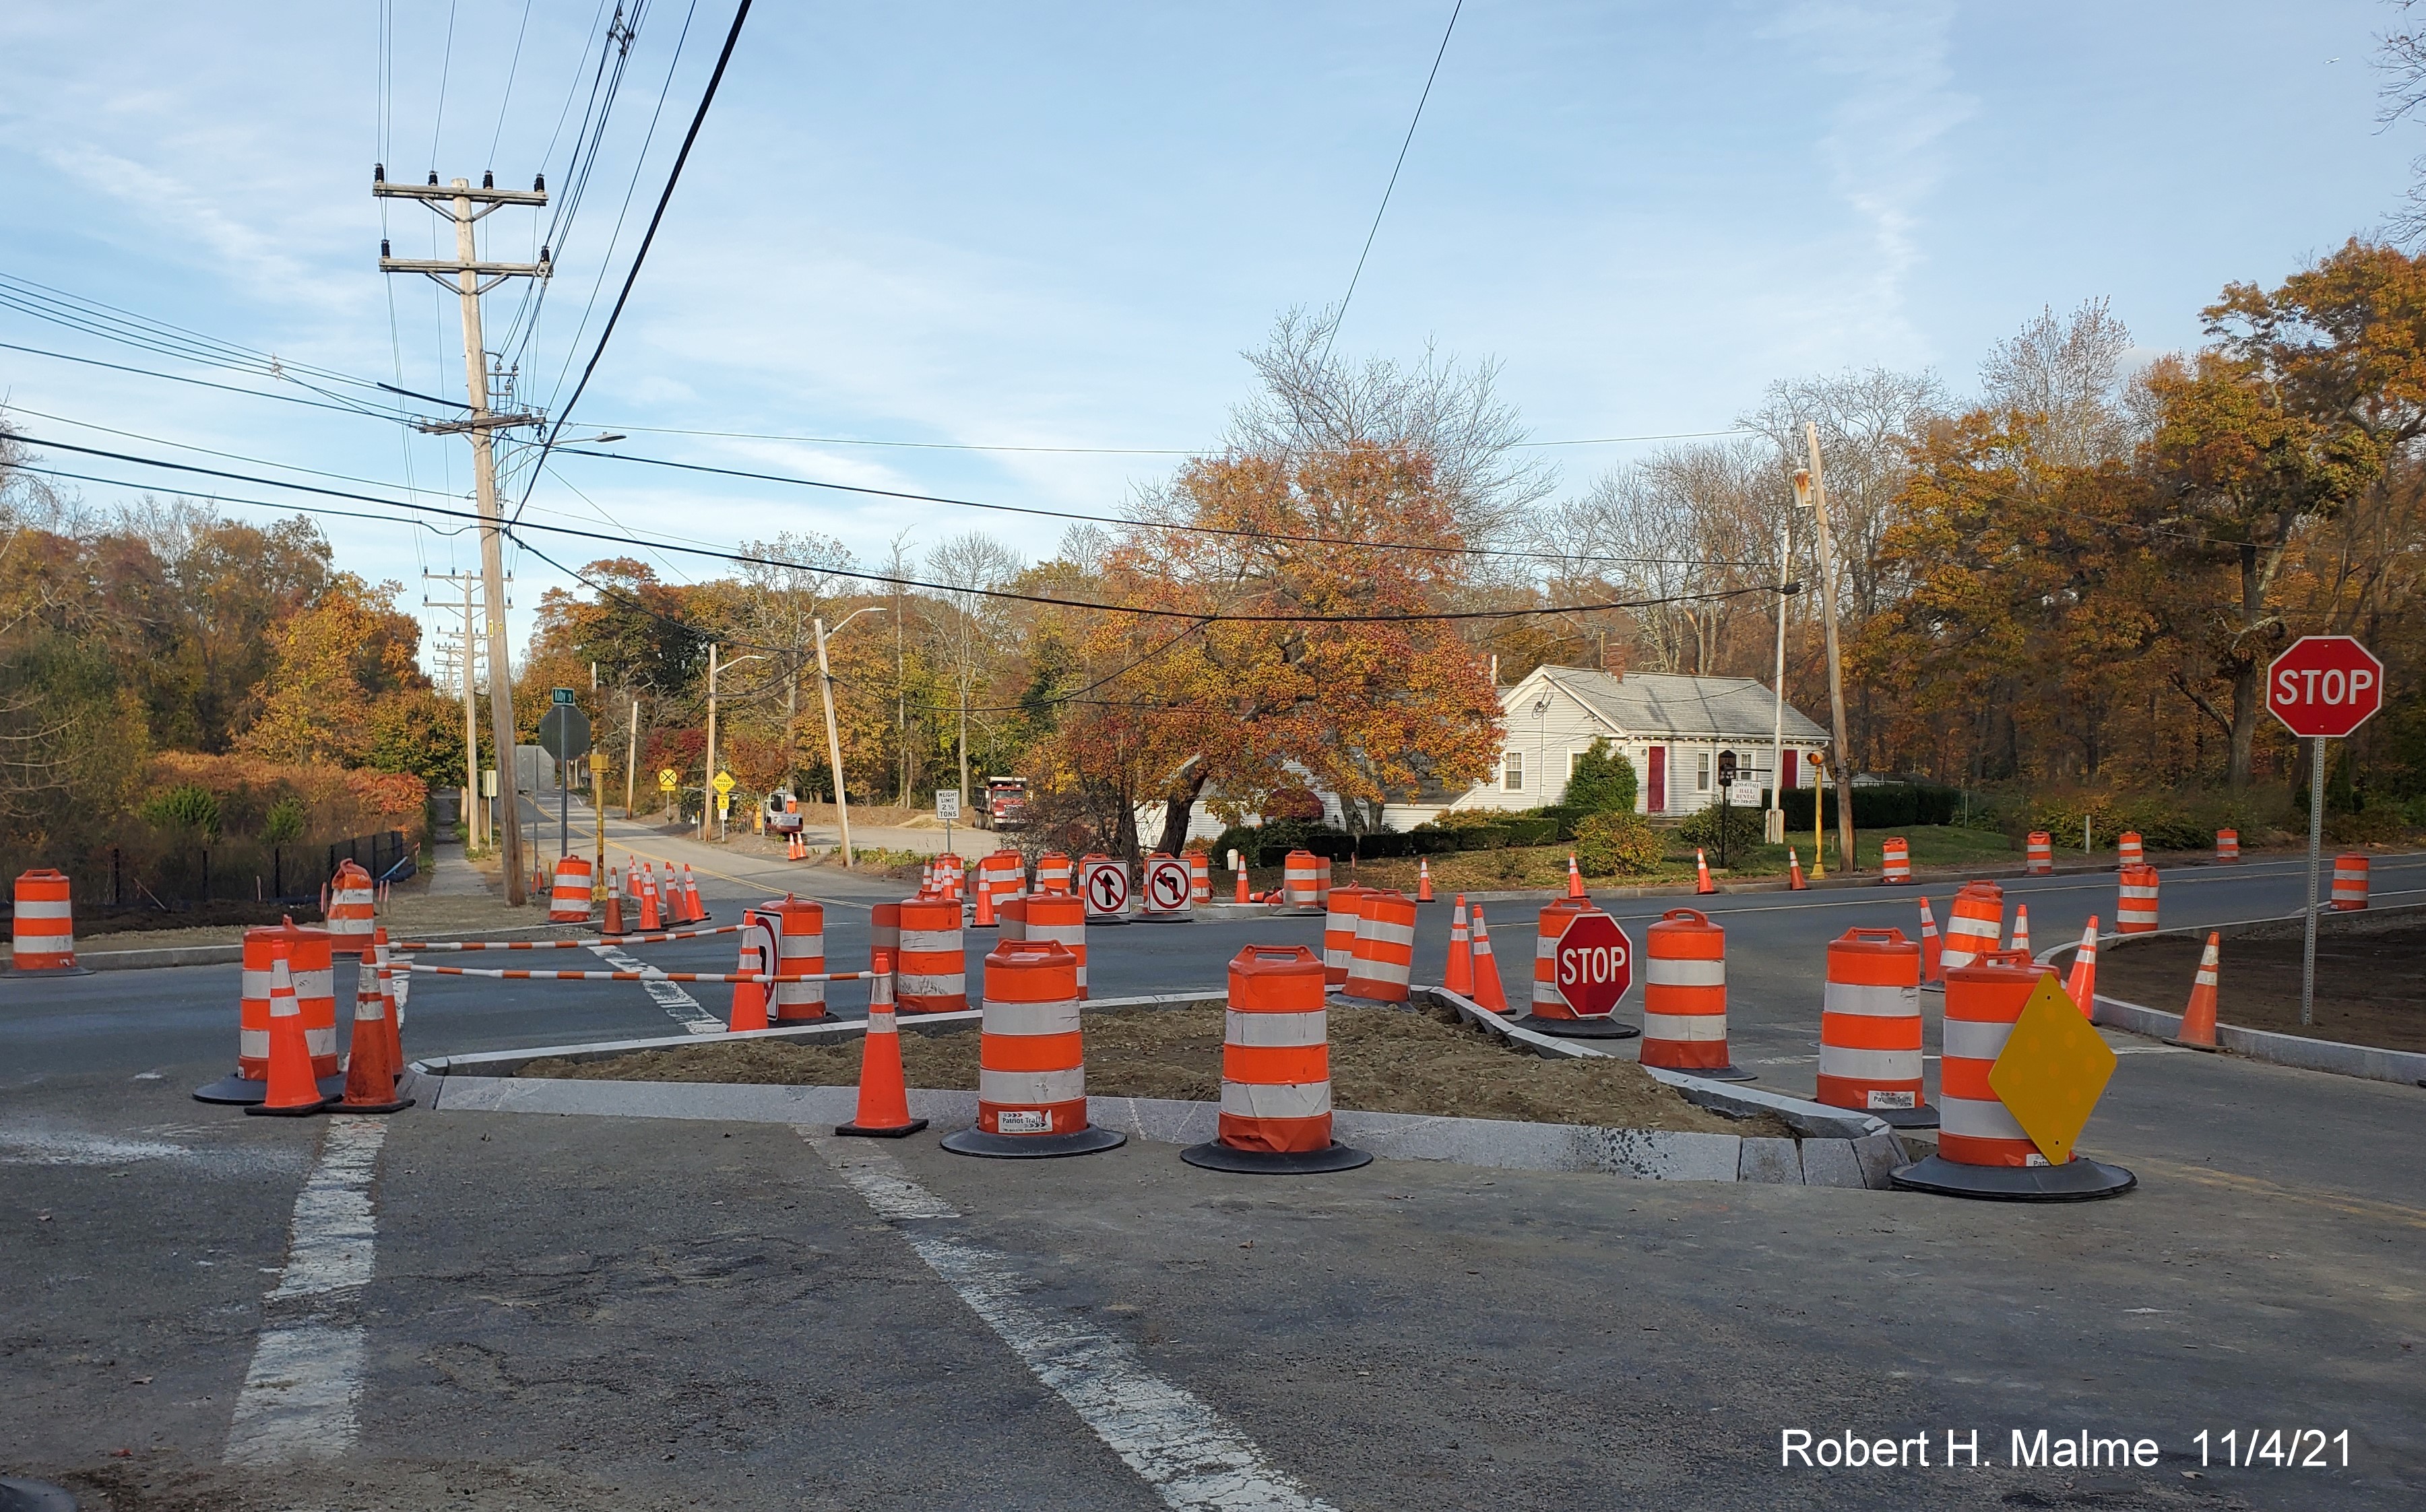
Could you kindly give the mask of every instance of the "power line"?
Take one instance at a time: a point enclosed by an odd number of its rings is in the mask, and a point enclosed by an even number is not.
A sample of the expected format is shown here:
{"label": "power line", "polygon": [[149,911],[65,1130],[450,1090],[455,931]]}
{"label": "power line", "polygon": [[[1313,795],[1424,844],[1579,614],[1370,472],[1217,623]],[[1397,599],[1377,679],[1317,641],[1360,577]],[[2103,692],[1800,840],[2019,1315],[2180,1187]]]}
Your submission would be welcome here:
{"label": "power line", "polygon": [[[1634,609],[1672,603],[1718,602],[1751,594],[1777,592],[1773,585],[1561,605],[1364,615],[1204,613],[1071,599],[996,588],[977,588],[836,567],[819,567],[817,571],[854,581],[996,600],[1156,619],[1275,624],[1464,622]],[[21,435],[22,442],[150,467],[276,488],[291,491],[379,505],[443,518],[480,523],[477,513],[284,481]],[[658,541],[666,550],[744,565],[797,569],[801,564],[784,559],[702,546]],[[651,544],[627,533],[619,536],[568,526],[529,524],[504,527],[509,537],[519,528],[623,545]],[[562,571],[570,571],[518,537],[518,544]],[[123,480],[91,479],[131,488]]]}
{"label": "power line", "polygon": [[526,0],[509,63],[509,72],[501,96],[498,115],[486,167],[493,170],[495,153],[507,115],[532,5],[531,0]]}
{"label": "power line", "polygon": [[[923,442],[656,426],[620,422],[600,422],[603,428],[625,432],[881,448],[1034,454],[1194,457],[1206,455],[1206,448],[1161,448]],[[1534,448],[1615,444],[1761,434],[1740,426],[1722,429],[1520,442],[1513,446]]]}
{"label": "power line", "polygon": [[1018,506],[809,479],[790,475],[566,446],[559,449],[559,455],[593,458],[815,489],[983,510],[1066,520],[1074,522],[1299,544],[1562,562],[1585,561],[1615,564],[1759,567],[1767,564],[1709,558],[1669,558],[1531,551],[1519,549],[1345,539],[1094,515],[1036,507]]}
{"label": "power line", "polygon": [[1338,329],[1344,319],[1397,182],[1461,11],[1463,0],[1457,0],[1392,171],[1348,289],[1331,324],[1318,367],[1326,364]]}
{"label": "power line", "polygon": [[352,404],[325,402],[295,395],[276,394],[43,349],[0,341],[0,349],[17,351],[57,360],[298,405],[396,422],[408,422],[413,418],[399,412],[385,412]]}
{"label": "power line", "polygon": [[722,80],[750,9],[752,0],[739,0],[731,26],[644,235],[612,311],[573,395],[560,408],[542,445],[522,502],[516,508],[517,520],[538,480],[541,469],[595,371],[637,281],[705,118]]}

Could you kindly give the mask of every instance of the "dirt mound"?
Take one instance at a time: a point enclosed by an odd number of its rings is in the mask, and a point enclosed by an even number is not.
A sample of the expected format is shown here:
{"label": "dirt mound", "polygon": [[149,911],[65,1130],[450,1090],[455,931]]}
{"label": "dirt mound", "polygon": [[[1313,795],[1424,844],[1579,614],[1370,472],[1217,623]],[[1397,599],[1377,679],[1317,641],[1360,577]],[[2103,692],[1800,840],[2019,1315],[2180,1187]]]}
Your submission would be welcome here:
{"label": "dirt mound", "polygon": [[[1791,1131],[1772,1116],[1737,1120],[1691,1104],[1630,1061],[1612,1058],[1547,1060],[1508,1048],[1497,1037],[1446,1013],[1334,1005],[1329,1018],[1334,1104],[1342,1109],[1662,1130],[1784,1136]],[[1088,1084],[1091,1094],[1196,1102],[1219,1101],[1223,1012],[1216,1006],[1138,1008],[1089,1012],[1086,1021]],[[814,1086],[856,1084],[860,1045],[856,1037],[838,1045],[814,1045],[770,1040],[693,1046],[584,1062],[555,1059],[528,1063],[519,1075],[541,1078]],[[905,1071],[911,1086],[949,1090],[976,1089],[979,1036],[975,1031],[902,1035]]]}

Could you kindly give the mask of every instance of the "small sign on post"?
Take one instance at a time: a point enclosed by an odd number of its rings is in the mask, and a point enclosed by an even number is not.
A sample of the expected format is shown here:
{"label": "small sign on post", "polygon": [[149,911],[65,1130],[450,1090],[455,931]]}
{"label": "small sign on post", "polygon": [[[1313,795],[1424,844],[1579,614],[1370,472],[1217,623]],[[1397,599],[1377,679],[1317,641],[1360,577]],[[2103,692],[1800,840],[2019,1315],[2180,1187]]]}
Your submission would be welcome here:
{"label": "small sign on post", "polygon": [[2300,1022],[2305,1026],[2313,1024],[2314,975],[2327,740],[2346,737],[2380,711],[2383,699],[2384,665],[2355,638],[2340,635],[2309,635],[2297,640],[2270,665],[2267,676],[2267,707],[2292,733],[2309,741],[2311,761],[2310,828]]}
{"label": "small sign on post", "polygon": [[961,816],[961,794],[957,788],[935,790],[935,811],[945,828],[945,852],[952,853],[951,828]]}
{"label": "small sign on post", "polygon": [[671,794],[677,790],[679,783],[678,772],[671,768],[661,768],[657,774],[658,784],[662,792]]}

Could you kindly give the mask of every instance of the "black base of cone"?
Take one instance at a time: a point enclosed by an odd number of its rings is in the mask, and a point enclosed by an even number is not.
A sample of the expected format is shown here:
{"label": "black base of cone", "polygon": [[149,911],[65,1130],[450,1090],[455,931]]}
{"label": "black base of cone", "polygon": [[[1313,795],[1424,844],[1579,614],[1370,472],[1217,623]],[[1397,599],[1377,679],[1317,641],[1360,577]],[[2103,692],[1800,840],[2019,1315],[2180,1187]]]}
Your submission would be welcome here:
{"label": "black base of cone", "polygon": [[2223,1048],[2219,1043],[2197,1043],[2176,1038],[2169,1037],[2164,1040],[2167,1045],[2216,1054],[2222,1052]]}
{"label": "black base of cone", "polygon": [[929,1120],[925,1118],[914,1118],[904,1125],[877,1127],[860,1125],[855,1122],[837,1126],[834,1131],[836,1135],[881,1138],[903,1138],[929,1128]]}
{"label": "black base of cone", "polygon": [[[91,969],[79,966],[43,969],[19,968],[11,966],[0,969],[0,979],[18,978],[54,978],[80,976],[93,974]],[[0,1502],[0,1512],[7,1512],[6,1504]]]}
{"label": "black base of cone", "polygon": [[415,1105],[415,1099],[408,1097],[398,1100],[380,1103],[364,1104],[352,1104],[340,1101],[329,1105],[328,1111],[333,1113],[357,1114],[385,1114],[396,1112]]}
{"label": "black base of cone", "polygon": [[2136,1177],[2126,1169],[2081,1158],[2061,1166],[2023,1167],[1967,1166],[1933,1155],[1890,1173],[1890,1181],[1900,1188],[1960,1197],[2010,1201],[2083,1201],[2118,1196],[2136,1186]]}
{"label": "black base of cone", "polygon": [[1301,1175],[1336,1172],[1358,1168],[1372,1162],[1371,1153],[1335,1143],[1321,1151],[1280,1152],[1239,1150],[1214,1141],[1182,1149],[1181,1157],[1187,1164],[1212,1170],[1247,1174]]}
{"label": "black base of cone", "polygon": [[[195,1100],[210,1103],[235,1105],[246,1105],[262,1102],[267,1097],[267,1081],[246,1079],[235,1073],[232,1073],[218,1081],[195,1089],[192,1094]],[[316,1089],[332,1101],[343,1097],[346,1077],[340,1074],[318,1079]]]}
{"label": "black base of cone", "polygon": [[1756,1074],[1730,1064],[1717,1068],[1674,1067],[1663,1066],[1658,1069],[1701,1079],[1718,1082],[1747,1082],[1758,1079]]}
{"label": "black base of cone", "polygon": [[1553,1019],[1528,1014],[1513,1021],[1518,1026],[1559,1037],[1602,1039],[1615,1039],[1640,1037],[1640,1027],[1620,1022],[1611,1018]]}
{"label": "black base of cone", "polygon": [[73,1495],[64,1488],[54,1484],[12,1477],[0,1477],[0,1512],[76,1512],[76,1504]]}
{"label": "black base of cone", "polygon": [[325,1096],[315,1102],[291,1106],[272,1107],[264,1102],[245,1105],[242,1110],[246,1115],[280,1117],[305,1117],[318,1114],[332,1107],[335,1100]]}
{"label": "black base of cone", "polygon": [[1863,1113],[1879,1119],[1897,1129],[1926,1129],[1939,1127],[1939,1111],[1933,1107],[1923,1103],[1913,1108],[1877,1109],[1868,1108],[1849,1110]]}
{"label": "black base of cone", "polygon": [[999,1135],[972,1127],[949,1134],[940,1142],[943,1149],[958,1154],[995,1158],[1050,1158],[1096,1152],[1116,1148],[1126,1142],[1124,1134],[1095,1126],[1065,1134],[1036,1135]]}

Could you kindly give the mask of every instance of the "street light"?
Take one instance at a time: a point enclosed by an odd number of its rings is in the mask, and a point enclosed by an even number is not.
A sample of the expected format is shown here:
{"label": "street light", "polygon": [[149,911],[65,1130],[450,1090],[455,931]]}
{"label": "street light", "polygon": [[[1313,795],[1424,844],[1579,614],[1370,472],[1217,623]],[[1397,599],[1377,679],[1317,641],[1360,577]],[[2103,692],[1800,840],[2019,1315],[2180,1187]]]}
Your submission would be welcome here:
{"label": "street light", "polygon": [[[706,730],[706,758],[704,787],[711,791],[716,770],[716,745],[717,681],[720,669],[751,661],[767,659],[762,654],[753,653],[719,665],[720,644],[712,642],[709,647],[708,697]],[[708,803],[704,799],[698,837],[704,843],[706,838]]]}
{"label": "street light", "polygon": [[[814,620],[833,787],[837,813],[840,845],[846,869],[854,865],[853,851],[849,826],[847,799],[841,765],[838,733],[827,647],[829,633],[821,618]],[[861,615],[888,612],[888,605],[872,605],[860,608],[836,624],[831,634],[837,635]]]}

